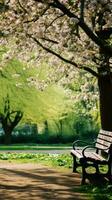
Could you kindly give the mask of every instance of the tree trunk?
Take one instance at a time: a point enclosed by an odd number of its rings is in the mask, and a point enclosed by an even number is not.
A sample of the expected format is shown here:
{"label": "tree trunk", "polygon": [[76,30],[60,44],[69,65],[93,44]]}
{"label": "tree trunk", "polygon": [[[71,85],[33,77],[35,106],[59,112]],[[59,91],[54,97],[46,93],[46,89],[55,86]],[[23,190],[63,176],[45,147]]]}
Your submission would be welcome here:
{"label": "tree trunk", "polygon": [[[100,109],[101,125],[102,129],[109,131],[112,131],[112,74],[111,70],[110,63],[111,54],[106,53],[103,48],[100,47],[99,50],[100,65],[98,69],[98,75],[99,73],[98,81],[100,101]],[[112,30],[111,28],[107,28],[101,29],[99,26],[99,31],[97,31],[97,35],[99,35],[101,39],[108,43],[108,39],[110,39],[110,35],[112,34]]]}
{"label": "tree trunk", "polygon": [[44,132],[47,136],[49,133],[48,121],[46,120],[45,119],[44,124],[45,128]]}
{"label": "tree trunk", "polygon": [[60,118],[59,122],[60,126],[60,135],[62,138],[63,130],[63,122]]}
{"label": "tree trunk", "polygon": [[4,142],[6,145],[10,145],[11,143],[12,133],[11,135],[12,131],[7,131],[9,132],[5,132],[5,135]]}
{"label": "tree trunk", "polygon": [[108,74],[103,74],[101,75],[100,73],[98,80],[99,91],[100,97],[100,111],[101,121],[101,125],[102,129],[109,131],[112,131],[112,72],[111,74],[109,73],[110,74],[106,73]]}

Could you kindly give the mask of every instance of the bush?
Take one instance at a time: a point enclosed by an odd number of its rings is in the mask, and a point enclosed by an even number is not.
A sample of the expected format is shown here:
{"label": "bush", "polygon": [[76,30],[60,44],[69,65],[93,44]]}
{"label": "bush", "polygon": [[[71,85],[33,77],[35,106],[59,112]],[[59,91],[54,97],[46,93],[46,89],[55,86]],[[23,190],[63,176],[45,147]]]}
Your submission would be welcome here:
{"label": "bush", "polygon": [[74,129],[76,133],[75,133],[78,138],[78,139],[87,140],[94,140],[92,139],[96,138],[97,135],[99,130],[99,127],[96,126],[94,121],[93,120],[89,115],[87,116],[79,115],[74,122]]}
{"label": "bush", "polygon": [[37,135],[33,133],[26,133],[22,132],[20,133],[13,133],[12,136],[12,143],[36,143],[37,141]]}
{"label": "bush", "polygon": [[[47,122],[47,131],[44,131],[44,128],[42,133],[38,133],[38,128],[34,125],[29,124],[31,125],[26,124],[25,126],[17,127],[13,133],[12,134],[12,143],[29,143],[48,144],[55,144],[62,143],[66,144],[67,143],[71,143],[75,140],[79,139],[83,140],[87,140],[91,141],[92,140],[96,137],[99,130],[98,126],[95,125],[95,123],[90,115],[84,115],[78,114],[76,115],[72,114],[72,115],[62,121],[61,127],[60,124],[58,121],[53,123],[54,122]],[[4,134],[0,134],[0,143],[4,144]]]}

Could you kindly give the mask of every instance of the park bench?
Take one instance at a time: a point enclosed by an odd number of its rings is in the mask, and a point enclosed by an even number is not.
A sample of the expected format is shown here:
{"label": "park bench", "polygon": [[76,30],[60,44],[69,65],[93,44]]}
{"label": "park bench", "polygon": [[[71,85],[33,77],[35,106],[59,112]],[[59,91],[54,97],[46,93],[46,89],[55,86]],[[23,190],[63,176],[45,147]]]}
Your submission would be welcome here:
{"label": "park bench", "polygon": [[[90,172],[86,172],[89,171],[86,169],[90,166],[94,167],[95,171],[96,172],[92,175],[98,178],[99,176],[105,178],[110,182],[108,183],[112,183],[112,132],[103,130],[100,130],[100,131],[95,142],[94,143],[89,145],[82,148],[78,148],[79,142],[81,142],[81,140],[78,140],[73,143],[73,149],[71,150],[71,154],[73,158],[73,172],[76,172],[77,167],[81,166],[82,170],[82,184],[85,184],[86,178],[87,180],[89,176],[90,178]],[[100,167],[102,165],[104,165],[108,167],[107,171],[104,173],[105,172],[101,172]]]}

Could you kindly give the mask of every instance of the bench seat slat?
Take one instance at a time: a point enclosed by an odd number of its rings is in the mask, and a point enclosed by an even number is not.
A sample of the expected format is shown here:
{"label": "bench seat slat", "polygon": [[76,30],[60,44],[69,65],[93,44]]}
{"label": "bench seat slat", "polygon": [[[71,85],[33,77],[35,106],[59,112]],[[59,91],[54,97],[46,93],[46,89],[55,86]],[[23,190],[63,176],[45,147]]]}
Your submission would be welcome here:
{"label": "bench seat slat", "polygon": [[109,149],[105,149],[107,148],[105,146],[98,143],[96,143],[95,147],[102,150],[107,153],[108,153]]}
{"label": "bench seat slat", "polygon": [[[91,158],[98,161],[98,160],[101,161],[105,161],[105,159],[101,156],[98,154],[94,152],[85,152],[86,159],[87,158]],[[80,159],[83,158],[82,151],[83,150],[71,150],[71,154],[75,155],[76,157]]]}
{"label": "bench seat slat", "polygon": [[109,147],[111,143],[104,140],[98,138],[96,142],[97,143],[102,145],[106,148],[110,148]]}
{"label": "bench seat slat", "polygon": [[110,137],[109,135],[109,137],[105,135],[99,134],[98,136],[98,140],[99,139],[106,141],[110,143],[112,143],[112,136]]}
{"label": "bench seat slat", "polygon": [[100,134],[110,137],[112,137],[112,132],[103,130],[100,130]]}
{"label": "bench seat slat", "polygon": [[71,150],[71,154],[72,154],[79,158],[79,159],[82,158],[82,151],[80,150]]}

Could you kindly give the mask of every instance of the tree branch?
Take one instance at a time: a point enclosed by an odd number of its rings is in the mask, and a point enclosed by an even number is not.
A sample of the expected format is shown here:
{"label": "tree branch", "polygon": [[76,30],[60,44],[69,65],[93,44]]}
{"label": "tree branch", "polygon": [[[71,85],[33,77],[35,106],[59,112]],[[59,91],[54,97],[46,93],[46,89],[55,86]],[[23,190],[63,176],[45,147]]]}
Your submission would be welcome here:
{"label": "tree branch", "polygon": [[84,10],[85,4],[85,0],[80,0],[80,19],[84,21]]}
{"label": "tree branch", "polygon": [[58,19],[64,16],[66,14],[62,14],[53,19],[51,23],[46,27],[46,30]]}
{"label": "tree branch", "polygon": [[21,3],[20,0],[17,0],[18,3],[20,7],[24,12],[24,13],[28,13],[28,12]]}
{"label": "tree branch", "polygon": [[47,38],[41,37],[43,38],[39,38],[41,39],[55,44],[58,44],[58,42],[54,40]]}
{"label": "tree branch", "polygon": [[98,77],[98,75],[95,71],[88,67],[83,66],[81,67],[78,66],[77,63],[74,62],[63,57],[59,54],[50,49],[46,47],[35,38],[31,35],[29,34],[27,34],[27,36],[34,40],[36,43],[46,51],[54,55],[60,59],[61,60],[76,67],[78,69],[83,69],[88,72],[92,74],[93,76]]}
{"label": "tree branch", "polygon": [[66,15],[70,18],[75,18],[79,20],[78,25],[80,26],[87,35],[90,39],[91,37],[91,40],[97,44],[104,52],[104,53],[109,55],[112,56],[112,47],[107,44],[107,42],[101,39],[95,34],[83,20],[80,20],[80,18],[79,18],[67,8],[66,7],[65,5],[59,2],[59,0],[53,0],[55,1],[49,4],[52,7],[56,8],[60,10]]}
{"label": "tree branch", "polygon": [[95,71],[88,67],[85,66],[81,67],[81,68],[90,73],[94,76],[98,78],[99,77],[98,73],[95,72]]}
{"label": "tree branch", "polygon": [[23,112],[19,111],[18,110],[13,121],[11,125],[12,125],[13,128],[17,125],[22,118],[23,116]]}
{"label": "tree branch", "polygon": [[38,15],[34,18],[33,18],[30,20],[25,21],[24,23],[28,23],[35,22],[39,19],[40,15],[42,17],[46,12],[49,8],[51,6],[48,5],[38,17]]}
{"label": "tree branch", "polygon": [[56,56],[60,59],[65,62],[73,65],[78,68],[79,68],[77,64],[76,63],[69,60],[63,57],[59,54],[50,49],[46,47],[36,39],[36,38],[29,34],[27,34],[28,36],[29,37],[33,39],[38,45],[48,52]]}

